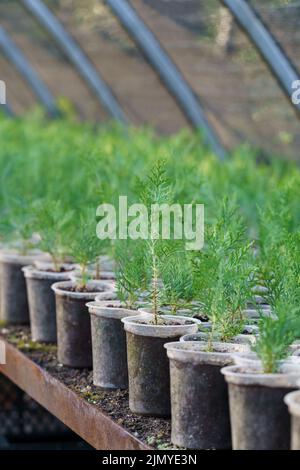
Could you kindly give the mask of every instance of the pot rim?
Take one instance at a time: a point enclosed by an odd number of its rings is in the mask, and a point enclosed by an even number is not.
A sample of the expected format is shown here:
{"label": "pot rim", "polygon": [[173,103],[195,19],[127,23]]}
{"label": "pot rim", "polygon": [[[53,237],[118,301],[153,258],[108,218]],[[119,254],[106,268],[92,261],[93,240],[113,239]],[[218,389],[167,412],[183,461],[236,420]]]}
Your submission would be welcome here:
{"label": "pot rim", "polygon": [[[137,310],[131,310],[123,306],[125,304],[118,300],[96,301],[87,302],[86,306],[89,308],[89,313],[99,318],[108,318],[121,319],[125,317],[133,316],[137,316]],[[110,306],[113,302],[114,306]]]}
{"label": "pot rim", "polygon": [[33,264],[35,260],[40,259],[40,260],[44,259],[48,259],[48,255],[44,252],[36,249],[29,250],[27,254],[23,255],[18,252],[18,250],[12,249],[7,249],[5,250],[0,250],[0,261],[3,262],[9,262],[13,264],[21,264],[28,265]]}
{"label": "pot rim", "polygon": [[[59,281],[69,280],[69,275],[73,268],[72,268],[68,271],[63,272],[47,271],[38,268],[33,265],[23,266],[22,270],[24,274],[25,278],[38,279],[47,279],[51,280],[51,279]],[[66,268],[67,267],[71,267],[74,265],[70,264],[65,264],[61,265]]]}
{"label": "pot rim", "polygon": [[180,341],[176,342],[171,342],[164,344],[165,349],[166,347],[168,358],[181,362],[197,364],[204,364],[215,365],[221,367],[232,363],[232,353],[239,351],[246,351],[250,350],[249,345],[245,344],[214,342],[212,344],[214,348],[225,349],[225,351],[204,351],[207,347],[207,342],[203,341],[187,341],[183,342]]}
{"label": "pot rim", "polygon": [[[248,345],[254,344],[255,340],[255,336],[252,334],[240,334],[235,336],[234,336],[231,341],[225,342],[228,344],[250,344]],[[199,332],[192,334],[188,334],[184,335],[180,338],[180,342],[200,342],[205,341],[205,338],[207,338],[209,334],[204,331],[199,331]],[[191,339],[190,336],[197,336],[201,339],[200,340],[196,339]],[[217,343],[223,343],[216,338],[215,338],[214,342]]]}
{"label": "pot rim", "polygon": [[[101,270],[100,275],[100,279],[94,279],[96,280],[106,280],[112,282],[112,281],[116,281],[116,274],[112,271],[107,271]],[[79,266],[75,264],[74,267],[74,272],[73,270],[72,275],[75,279],[76,278],[80,276]],[[89,268],[87,272],[91,275],[95,272],[95,270],[91,269],[89,271]]]}
{"label": "pot rim", "polygon": [[[153,315],[152,310],[151,312],[151,307],[146,306],[144,307],[139,307],[138,309],[140,313],[148,315]],[[166,315],[176,316],[177,317],[177,314],[172,314],[171,310],[167,307],[169,306],[163,306],[159,309],[161,313],[161,314]],[[184,313],[185,312],[191,312],[191,310],[187,308],[182,308],[177,311],[183,313],[179,315],[178,316],[185,316]]]}
{"label": "pot rim", "polygon": [[110,290],[109,286],[101,281],[90,281],[87,283],[87,287],[99,288],[99,290],[92,291],[88,292],[76,292],[63,289],[69,287],[74,287],[77,283],[70,281],[63,281],[52,284],[51,288],[57,296],[67,297],[75,299],[81,299],[94,300],[96,296],[100,294],[109,295],[111,294],[112,290]]}
{"label": "pot rim", "polygon": [[[261,386],[273,388],[297,388],[297,382],[300,378],[300,373],[291,372],[277,373],[267,374],[260,372],[257,368],[249,366],[243,366],[234,365],[232,366],[228,366],[221,369],[221,373],[225,376],[225,380],[230,384],[245,386]],[[239,372],[244,368],[247,372]]]}
{"label": "pot rim", "polygon": [[[156,325],[148,323],[141,324],[139,321],[143,320],[148,321],[153,318],[153,315],[148,313],[140,312],[140,314],[134,316],[126,317],[121,320],[124,324],[125,330],[136,335],[141,336],[146,336],[166,338],[170,338],[180,336],[187,333],[193,333],[197,331],[201,321],[197,319],[183,316],[169,315],[163,315],[164,319],[172,320],[173,322],[182,323],[180,324],[160,325]],[[191,323],[185,324],[184,322],[188,321]]]}
{"label": "pot rim", "polygon": [[294,415],[295,416],[300,417],[300,390],[295,390],[285,395],[284,400],[285,403],[288,407],[290,414]]}
{"label": "pot rim", "polygon": [[271,316],[272,314],[272,313],[271,309],[262,309],[262,311],[261,315],[258,309],[254,309],[248,308],[249,309],[244,309],[242,312],[245,317],[249,319],[259,319],[262,314],[262,316]]}

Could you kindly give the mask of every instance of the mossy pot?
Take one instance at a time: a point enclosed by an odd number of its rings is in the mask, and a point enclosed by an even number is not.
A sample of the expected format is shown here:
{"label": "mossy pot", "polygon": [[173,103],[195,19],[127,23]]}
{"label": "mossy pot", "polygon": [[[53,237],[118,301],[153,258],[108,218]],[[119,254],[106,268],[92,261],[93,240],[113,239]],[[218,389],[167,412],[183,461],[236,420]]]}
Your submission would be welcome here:
{"label": "mossy pot", "polygon": [[[72,269],[72,265],[63,265],[64,270],[63,272],[47,271],[42,271],[32,266],[27,266],[21,269],[23,270],[26,282],[27,292],[29,308],[30,322],[32,340],[36,342],[57,343],[57,337],[55,298],[53,290],[51,288],[52,284],[56,282],[68,280],[69,273]],[[48,268],[51,269],[53,266],[49,264]]]}
{"label": "mossy pot", "polygon": [[27,255],[21,255],[12,250],[10,251],[0,251],[0,320],[8,324],[29,324],[29,311],[26,284],[22,268],[33,263],[37,259],[42,259],[46,257],[42,252],[35,250],[30,251]]}
{"label": "mossy pot", "polygon": [[92,368],[92,362],[91,327],[90,317],[86,303],[94,300],[96,296],[109,290],[108,284],[104,284],[100,281],[88,282],[86,292],[76,291],[76,284],[70,281],[66,281],[53,284],[52,288],[55,294],[56,304],[57,333],[58,355],[58,361],[63,365],[76,368]]}
{"label": "mossy pot", "polygon": [[121,321],[124,317],[136,316],[138,312],[135,310],[130,310],[121,302],[117,300],[105,301],[96,301],[87,303],[91,319],[92,344],[93,362],[93,384],[104,389],[124,389],[128,388],[127,357],[126,342],[126,336],[123,323]]}
{"label": "mossy pot", "polygon": [[170,387],[169,364],[164,344],[171,340],[178,341],[183,334],[194,333],[197,331],[200,321],[192,318],[176,316],[163,315],[160,319],[161,324],[155,325],[153,316],[146,312],[146,314],[122,319],[126,330],[129,384],[129,406],[132,412],[143,415],[156,416],[169,416],[171,411],[170,396]]}
{"label": "mossy pot", "polygon": [[288,450],[290,447],[290,419],[287,407],[284,403],[284,397],[287,393],[296,389],[299,378],[299,374],[292,370],[274,374],[264,374],[260,368],[235,366],[230,366],[222,369],[222,373],[228,383],[231,425],[233,450]]}
{"label": "mossy pot", "polygon": [[173,342],[165,344],[170,365],[172,425],[171,430],[171,440],[174,445],[191,449],[231,449],[231,436],[227,385],[221,373],[221,368],[232,363],[231,353],[239,351],[248,351],[250,347],[246,344],[235,344],[212,342],[212,352],[207,351],[207,342],[191,341]]}

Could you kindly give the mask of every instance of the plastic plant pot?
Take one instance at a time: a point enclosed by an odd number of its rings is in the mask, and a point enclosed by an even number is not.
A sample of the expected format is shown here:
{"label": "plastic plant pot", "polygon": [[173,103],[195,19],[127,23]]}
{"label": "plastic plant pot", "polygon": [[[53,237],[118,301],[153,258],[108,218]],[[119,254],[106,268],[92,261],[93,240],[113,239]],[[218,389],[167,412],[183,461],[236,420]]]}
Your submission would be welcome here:
{"label": "plastic plant pot", "polygon": [[124,304],[117,300],[107,301],[98,301],[86,303],[91,317],[92,344],[93,360],[93,384],[104,389],[124,389],[128,388],[127,357],[126,342],[126,336],[123,323],[121,322],[122,318],[137,315],[137,311],[128,309]]}
{"label": "plastic plant pot", "polygon": [[262,312],[256,308],[250,308],[243,310],[243,313],[246,318],[252,320],[256,320],[258,321],[261,315],[269,316],[272,314],[271,309],[269,306],[265,305],[266,306],[262,305],[260,307]]}
{"label": "plastic plant pot", "polygon": [[170,398],[170,388],[169,363],[166,352],[163,345],[171,340],[178,341],[181,336],[188,333],[196,333],[200,321],[192,318],[177,316],[164,315],[160,317],[159,324],[155,325],[151,314],[147,313],[143,315],[121,319],[125,326],[127,342],[128,372],[129,380],[129,406],[132,412],[139,414],[153,416],[169,416],[171,411]]}
{"label": "plastic plant pot", "polygon": [[0,320],[8,324],[29,324],[29,313],[26,284],[22,268],[32,263],[37,259],[45,256],[42,252],[36,251],[29,252],[29,255],[20,255],[16,252],[12,251],[4,251],[0,253]]}
{"label": "plastic plant pot", "polygon": [[57,333],[58,355],[58,361],[62,364],[70,367],[79,368],[92,368],[92,362],[91,329],[90,317],[86,303],[95,299],[96,295],[109,290],[108,284],[104,284],[100,281],[94,281],[87,284],[87,289],[83,292],[76,290],[76,284],[70,281],[54,283],[51,287],[55,293],[56,303]]}
{"label": "plastic plant pot", "polygon": [[261,369],[244,366],[230,366],[222,369],[222,371],[228,384],[232,438],[233,450],[288,450],[290,447],[290,419],[287,407],[285,405],[283,400],[287,392],[295,390],[297,387],[296,383],[300,375],[293,370],[275,374],[264,374]]}
{"label": "plastic plant pot", "polygon": [[173,444],[190,449],[229,449],[231,445],[231,439],[229,409],[227,387],[225,380],[220,371],[222,367],[232,363],[231,353],[250,350],[247,344],[233,344],[216,342],[212,343],[213,352],[207,351],[207,342],[174,342],[165,344],[170,362],[171,396],[171,409],[172,425],[171,440]]}
{"label": "plastic plant pot", "polygon": [[[56,343],[57,341],[56,315],[55,302],[55,296],[51,287],[53,283],[66,280],[69,278],[69,273],[72,269],[72,265],[63,265],[64,271],[60,272],[50,271],[42,271],[32,266],[29,266],[22,268],[26,281],[30,320],[31,332],[32,340],[37,342]],[[52,265],[48,265],[48,269],[51,269]]]}
{"label": "plastic plant pot", "polygon": [[[300,391],[299,390],[288,393],[284,398],[284,401],[288,408],[291,418],[291,450],[300,450]],[[300,385],[298,381],[298,386]]]}

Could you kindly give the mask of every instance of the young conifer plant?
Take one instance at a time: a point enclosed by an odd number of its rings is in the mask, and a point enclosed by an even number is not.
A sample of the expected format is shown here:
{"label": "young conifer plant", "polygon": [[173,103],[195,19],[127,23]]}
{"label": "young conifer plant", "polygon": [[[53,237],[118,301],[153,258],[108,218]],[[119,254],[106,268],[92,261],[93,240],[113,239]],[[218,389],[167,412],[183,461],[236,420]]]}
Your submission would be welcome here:
{"label": "young conifer plant", "polygon": [[107,242],[99,239],[96,233],[96,218],[93,210],[86,209],[74,218],[73,223],[64,235],[68,237],[65,242],[69,244],[68,253],[79,266],[80,275],[76,283],[76,289],[79,291],[85,291],[87,288],[87,284],[90,279],[89,266],[96,263],[100,255],[104,253]]}
{"label": "young conifer plant", "polygon": [[300,242],[300,238],[299,233],[289,233],[281,243],[277,245],[276,250],[269,261],[268,265],[266,286],[268,290],[266,296],[272,310],[271,314],[266,316],[261,310],[259,324],[259,334],[253,348],[262,363],[264,373],[276,373],[279,369],[280,361],[284,360],[290,353],[289,347],[295,340],[300,338]]}
{"label": "young conifer plant", "polygon": [[202,311],[208,318],[211,323],[211,330],[208,336],[208,350],[212,350],[212,342],[217,339],[224,342],[229,341],[235,336],[241,333],[245,324],[245,318],[243,314],[247,301],[252,298],[253,277],[255,269],[253,264],[251,248],[253,243],[247,241],[245,226],[238,212],[238,208],[235,203],[231,202],[226,198],[223,202],[216,221],[207,227],[205,239],[206,244],[204,249],[196,253],[193,260],[194,272],[194,289],[195,297],[202,304]]}
{"label": "young conifer plant", "polygon": [[63,206],[61,202],[57,201],[44,199],[37,204],[35,211],[34,227],[40,238],[39,246],[42,251],[48,253],[51,257],[55,273],[56,272],[60,272],[67,252],[66,245],[67,243],[65,234],[72,223],[74,219],[74,215],[71,210],[67,211]]}

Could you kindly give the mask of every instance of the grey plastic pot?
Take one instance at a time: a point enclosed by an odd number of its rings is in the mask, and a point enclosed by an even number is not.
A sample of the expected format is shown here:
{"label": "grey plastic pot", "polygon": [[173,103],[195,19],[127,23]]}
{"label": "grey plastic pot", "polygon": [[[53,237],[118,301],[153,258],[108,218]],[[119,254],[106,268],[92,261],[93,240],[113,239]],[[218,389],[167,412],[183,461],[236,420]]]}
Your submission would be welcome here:
{"label": "grey plastic pot", "polygon": [[236,366],[230,366],[222,369],[222,371],[228,384],[232,438],[233,450],[288,450],[290,447],[290,419],[288,411],[283,400],[287,392],[297,389],[296,383],[299,378],[299,373],[289,372],[274,374],[263,374],[260,369]]}
{"label": "grey plastic pot", "polygon": [[0,252],[0,320],[9,324],[29,324],[29,312],[25,279],[22,270],[23,267],[33,263],[35,259],[42,258],[45,256],[43,253],[35,250],[26,255],[20,255],[16,252],[12,251],[6,251]]}
{"label": "grey plastic pot", "polygon": [[[284,401],[288,408],[291,418],[291,445],[290,443],[291,450],[300,450],[300,391],[299,390],[288,393],[284,398]],[[298,382],[298,386],[300,385]]]}
{"label": "grey plastic pot", "polygon": [[57,339],[56,317],[55,300],[55,296],[53,291],[51,288],[52,284],[56,282],[67,280],[69,276],[68,270],[72,270],[72,265],[64,265],[65,270],[64,272],[42,271],[31,266],[29,266],[22,268],[26,281],[27,292],[29,308],[31,332],[32,340],[37,342],[56,343]]}
{"label": "grey plastic pot", "polygon": [[262,312],[256,308],[250,308],[243,310],[243,313],[246,318],[253,320],[259,320],[259,319],[262,313],[263,316],[271,316],[272,314],[272,312],[270,306],[266,305],[260,305]]}
{"label": "grey plastic pot", "polygon": [[[237,335],[231,339],[228,343],[231,344],[253,344],[255,341],[255,336],[251,334],[239,334],[241,335]],[[192,341],[199,342],[207,341],[209,337],[209,334],[205,332],[197,332],[199,333],[185,335],[180,338],[180,342]],[[218,338],[216,338],[215,341],[218,342]]]}
{"label": "grey plastic pot", "polygon": [[128,389],[127,355],[126,346],[126,336],[123,324],[121,320],[126,317],[137,315],[137,311],[126,308],[120,301],[112,300],[113,301],[89,302],[87,305],[91,318],[92,343],[93,361],[93,384],[105,389]]}
{"label": "grey plastic pot", "polygon": [[170,361],[171,395],[171,407],[172,425],[171,440],[174,445],[191,449],[229,449],[231,445],[231,439],[228,396],[226,383],[220,371],[222,367],[232,363],[231,353],[239,351],[249,351],[249,345],[213,342],[213,352],[207,352],[207,342],[177,342],[164,344]]}
{"label": "grey plastic pot", "polygon": [[96,295],[108,291],[108,286],[100,281],[94,281],[87,284],[87,292],[70,291],[75,288],[75,284],[69,281],[52,284],[52,288],[55,293],[56,303],[57,333],[58,355],[58,361],[64,365],[76,368],[92,368],[92,362],[91,329],[90,317],[86,303],[95,299]]}
{"label": "grey plastic pot", "polygon": [[153,315],[147,314],[122,319],[126,330],[129,384],[129,406],[132,412],[144,415],[157,416],[169,416],[171,411],[170,394],[169,362],[163,345],[171,340],[177,341],[184,334],[197,332],[199,320],[186,317],[165,315],[162,317],[165,324],[153,325]]}

